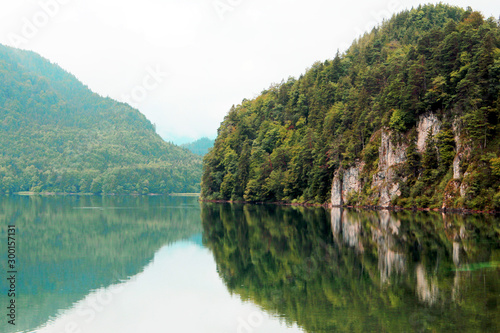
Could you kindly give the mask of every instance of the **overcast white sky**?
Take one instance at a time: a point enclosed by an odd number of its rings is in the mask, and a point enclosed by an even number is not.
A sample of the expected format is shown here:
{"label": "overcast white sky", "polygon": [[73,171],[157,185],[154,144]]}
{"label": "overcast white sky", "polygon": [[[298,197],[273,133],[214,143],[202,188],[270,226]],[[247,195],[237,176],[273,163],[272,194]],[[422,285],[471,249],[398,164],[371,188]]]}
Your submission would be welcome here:
{"label": "overcast white sky", "polygon": [[[19,0],[0,0],[0,43],[35,51],[73,74],[96,93],[132,104],[157,125],[157,132],[166,140],[181,144],[204,136],[215,137],[217,129],[231,105],[240,103],[243,98],[253,98],[270,85],[292,76],[297,77],[315,62],[333,58],[337,49],[344,51],[355,38],[398,11],[427,2],[407,0],[366,0],[352,1],[300,0]],[[447,2],[464,7],[470,6],[488,16],[500,17],[500,5],[497,1],[487,0],[461,1],[456,0]]]}

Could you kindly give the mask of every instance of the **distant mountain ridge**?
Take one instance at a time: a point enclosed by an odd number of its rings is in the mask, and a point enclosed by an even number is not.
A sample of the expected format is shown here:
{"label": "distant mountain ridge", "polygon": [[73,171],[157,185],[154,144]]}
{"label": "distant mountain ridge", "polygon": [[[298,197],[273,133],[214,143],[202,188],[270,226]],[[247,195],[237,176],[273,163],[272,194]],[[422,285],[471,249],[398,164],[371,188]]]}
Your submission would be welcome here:
{"label": "distant mountain ridge", "polygon": [[180,146],[189,150],[193,153],[197,155],[202,156],[206,155],[213,146],[215,141],[215,140],[207,138],[208,137],[204,137],[202,138],[190,143],[183,144]]}
{"label": "distant mountain ridge", "polygon": [[180,147],[167,143],[156,134],[154,126],[142,113],[126,104],[102,97],[91,91],[72,75],[33,52],[20,50],[0,45],[0,193],[11,193],[21,191],[48,192],[137,194],[183,192],[198,192],[201,173],[201,158]]}

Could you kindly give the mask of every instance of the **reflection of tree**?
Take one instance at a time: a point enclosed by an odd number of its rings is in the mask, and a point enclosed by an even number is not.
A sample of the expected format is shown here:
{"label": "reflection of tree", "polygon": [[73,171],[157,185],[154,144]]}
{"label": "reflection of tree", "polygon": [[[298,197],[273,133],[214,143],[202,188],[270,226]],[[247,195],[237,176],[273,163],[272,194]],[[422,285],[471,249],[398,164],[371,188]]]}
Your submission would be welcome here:
{"label": "reflection of tree", "polygon": [[[92,290],[120,282],[140,272],[151,260],[155,252],[162,246],[201,232],[199,208],[196,198],[132,197],[6,197],[0,198],[0,237],[4,238],[8,223],[15,223],[18,231],[18,240],[17,247],[19,270],[17,285],[19,290],[18,304],[19,316],[15,330],[32,329],[47,321],[50,316],[54,316],[59,309],[65,309],[86,296]],[[0,284],[2,291],[6,284],[2,279]],[[0,299],[4,300],[3,292]]]}
{"label": "reflection of tree", "polygon": [[334,209],[331,214],[323,209],[309,209],[292,207],[224,205],[202,204],[202,217],[205,244],[213,251],[219,272],[230,292],[239,294],[243,299],[252,301],[290,323],[296,323],[309,332],[354,331],[371,331],[482,330],[498,331],[499,313],[497,305],[500,288],[498,267],[465,273],[455,271],[463,266],[455,266],[454,241],[460,244],[460,263],[487,262],[498,260],[499,248],[498,222],[489,216],[447,216],[445,220],[440,214],[404,212],[399,213],[358,211]]}

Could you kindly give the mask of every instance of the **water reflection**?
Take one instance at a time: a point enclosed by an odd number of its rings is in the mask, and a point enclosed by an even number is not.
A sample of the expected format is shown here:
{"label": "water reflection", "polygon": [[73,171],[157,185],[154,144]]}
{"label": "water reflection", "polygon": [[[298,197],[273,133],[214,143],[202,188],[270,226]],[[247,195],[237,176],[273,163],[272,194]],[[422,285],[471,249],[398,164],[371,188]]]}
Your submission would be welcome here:
{"label": "water reflection", "polygon": [[[10,198],[1,197],[0,202],[0,237],[5,238],[7,224],[16,223],[19,232],[18,257],[20,262],[18,324],[14,329],[1,322],[0,332],[126,332],[251,332],[414,331],[475,331],[496,332],[500,330],[500,261],[499,220],[491,216],[462,216],[420,212],[392,212],[250,205],[200,204],[193,198],[104,197]],[[0,301],[5,305],[7,293],[1,292]],[[6,289],[5,281],[0,281],[2,291]]]}
{"label": "water reflection", "polygon": [[251,303],[244,303],[229,294],[217,274],[211,252],[196,243],[198,237],[194,237],[187,241],[180,241],[162,248],[155,254],[154,259],[143,271],[125,282],[93,291],[72,307],[62,312],[55,320],[51,321],[36,331],[36,333],[78,332],[83,333],[112,333],[164,332],[187,333],[201,332],[214,333],[226,332],[243,333],[260,332],[264,333],[301,332],[297,327],[286,327]]}
{"label": "water reflection", "polygon": [[500,270],[498,264],[500,256],[499,220],[491,216],[476,216],[444,215],[427,212],[403,212],[309,209],[292,207],[226,205],[203,204],[202,219],[204,230],[204,243],[213,251],[219,273],[229,290],[246,300],[250,300],[291,324],[295,323],[309,332],[356,331],[480,331],[496,332],[500,330]]}
{"label": "water reflection", "polygon": [[[202,245],[200,206],[196,198],[138,197],[0,197],[0,237],[5,238],[7,224],[15,223],[17,227],[19,269],[16,326],[8,325],[3,319],[0,325],[0,332],[73,333],[101,333],[172,332],[181,333],[204,332],[217,333],[221,332],[252,333],[303,332],[297,325],[288,325],[251,302],[244,302],[238,297],[229,293],[218,274],[212,253]],[[0,304],[7,304],[6,283],[2,278]]]}
{"label": "water reflection", "polygon": [[[196,198],[137,197],[20,197],[0,197],[0,236],[2,240],[6,238],[6,225],[15,223],[18,231],[17,238],[17,257],[19,270],[17,283],[18,295],[16,301],[18,314],[15,327],[2,320],[0,324],[0,331],[8,333],[31,330],[45,323],[50,318],[55,318],[65,309],[71,308],[75,302],[82,300],[93,290],[97,290],[124,281],[141,272],[152,259],[156,251],[165,245],[201,233],[200,212]],[[7,304],[7,281],[3,278],[0,282],[0,304]],[[174,206],[178,209],[167,209],[163,206]],[[5,261],[1,260],[3,273]]]}

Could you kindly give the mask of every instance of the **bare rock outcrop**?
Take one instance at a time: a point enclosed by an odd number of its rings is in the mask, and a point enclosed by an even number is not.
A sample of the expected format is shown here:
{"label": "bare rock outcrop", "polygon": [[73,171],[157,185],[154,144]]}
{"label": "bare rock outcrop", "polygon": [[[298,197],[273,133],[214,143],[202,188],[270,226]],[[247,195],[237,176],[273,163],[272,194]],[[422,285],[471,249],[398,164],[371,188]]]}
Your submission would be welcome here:
{"label": "bare rock outcrop", "polygon": [[345,170],[338,170],[335,174],[334,179],[332,184],[331,197],[331,202],[333,206],[339,206],[343,205],[346,201],[349,194],[357,192],[358,193],[361,191],[362,187],[360,175],[365,163],[357,163],[356,165]]}
{"label": "bare rock outcrop", "polygon": [[[395,137],[391,130],[385,128],[380,131],[380,143],[378,165],[377,171],[373,174],[371,187],[372,191],[372,198],[380,206],[385,207],[390,206],[392,199],[401,195],[400,182],[406,180],[400,178],[398,168],[402,167],[407,159],[406,152],[408,145],[404,137]],[[333,206],[341,206],[345,204],[349,195],[353,193],[360,193],[364,185],[361,179],[362,170],[365,166],[364,162],[359,162],[345,170],[337,170],[332,183],[331,202]],[[467,175],[463,175],[461,169],[461,161],[466,160],[471,152],[461,141],[460,130],[457,120],[453,124],[453,130],[455,137],[456,153],[453,163],[453,178],[445,190],[443,208],[451,207],[458,196],[464,196],[468,186],[462,181]],[[417,151],[423,153],[426,148],[426,141],[429,135],[434,136],[441,130],[442,123],[434,113],[428,113],[420,116],[416,127],[417,133]]]}
{"label": "bare rock outcrop", "polygon": [[425,145],[427,137],[429,133],[434,136],[438,133],[441,127],[441,122],[437,119],[436,115],[432,113],[428,113],[419,117],[419,120],[417,126],[417,131],[418,135],[417,140],[417,149],[421,154],[425,149]]}
{"label": "bare rock outcrop", "polygon": [[460,166],[461,161],[465,159],[468,153],[467,149],[463,149],[465,148],[460,139],[460,129],[459,122],[457,119],[453,124],[453,129],[455,142],[456,152],[457,152],[453,161],[453,177],[454,179],[458,179],[462,177],[463,175],[461,171]]}
{"label": "bare rock outcrop", "polygon": [[384,207],[390,205],[392,197],[401,195],[399,187],[399,183],[395,181],[396,175],[395,168],[406,161],[406,151],[407,145],[401,142],[394,144],[391,139],[391,132],[387,130],[383,130],[381,134],[381,144],[379,150],[379,167],[377,173],[373,176],[372,187],[378,190],[377,192],[379,198],[378,205]]}
{"label": "bare rock outcrop", "polygon": [[337,170],[337,171],[334,176],[333,183],[332,181],[331,198],[331,202],[332,206],[341,206],[343,205],[342,186],[342,180],[340,174],[340,170]]}
{"label": "bare rock outcrop", "polygon": [[453,123],[453,129],[455,142],[456,152],[452,165],[453,169],[453,179],[447,184],[444,195],[442,208],[444,209],[452,207],[456,198],[465,196],[468,188],[467,182],[463,181],[466,179],[467,173],[463,174],[461,163],[469,158],[471,151],[470,147],[463,143],[461,139],[461,132],[460,123],[457,118]]}

